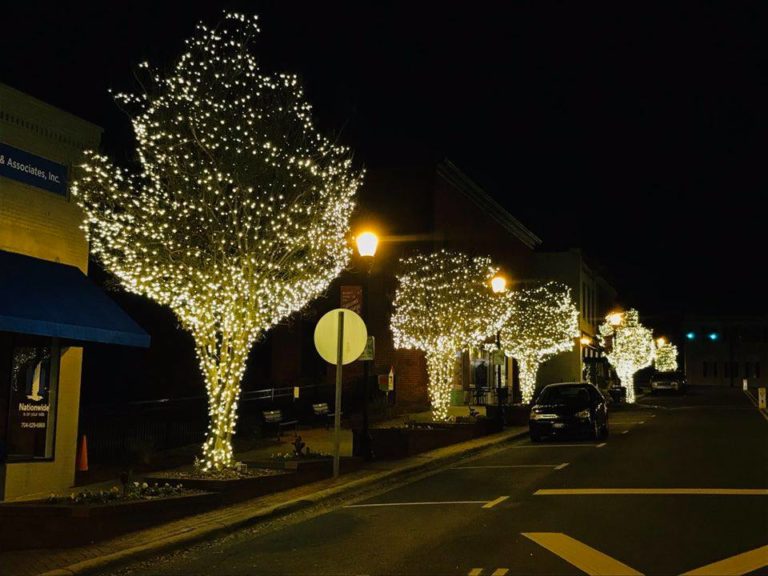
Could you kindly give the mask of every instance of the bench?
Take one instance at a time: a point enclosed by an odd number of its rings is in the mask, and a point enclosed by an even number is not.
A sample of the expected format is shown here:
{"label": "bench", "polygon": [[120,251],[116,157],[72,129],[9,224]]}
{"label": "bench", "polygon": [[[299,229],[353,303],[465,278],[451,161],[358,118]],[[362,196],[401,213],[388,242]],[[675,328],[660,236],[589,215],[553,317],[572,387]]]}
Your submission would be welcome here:
{"label": "bench", "polygon": [[285,420],[282,410],[278,409],[262,411],[264,423],[271,426],[275,426],[277,433],[277,439],[280,439],[283,427],[293,427],[295,432],[297,431],[298,421],[296,420]]}
{"label": "bench", "polygon": [[335,417],[335,413],[330,412],[328,403],[324,402],[325,403],[318,403],[312,405],[314,415],[316,418],[320,418],[325,421],[326,429],[330,427],[331,423]]}

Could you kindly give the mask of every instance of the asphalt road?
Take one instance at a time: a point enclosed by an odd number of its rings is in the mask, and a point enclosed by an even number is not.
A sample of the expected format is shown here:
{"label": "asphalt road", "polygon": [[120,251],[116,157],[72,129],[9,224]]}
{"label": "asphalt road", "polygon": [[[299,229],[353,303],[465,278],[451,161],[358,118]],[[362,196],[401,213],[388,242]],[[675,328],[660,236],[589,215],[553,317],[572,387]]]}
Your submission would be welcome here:
{"label": "asphalt road", "polygon": [[768,574],[768,534],[768,423],[740,389],[693,390],[684,396],[647,396],[633,407],[610,413],[610,436],[605,442],[553,441],[536,444],[523,440],[381,494],[303,518],[290,518],[246,530],[125,568],[119,574],[218,574],[457,574],[478,576],[576,574],[680,574],[707,566],[701,574]]}

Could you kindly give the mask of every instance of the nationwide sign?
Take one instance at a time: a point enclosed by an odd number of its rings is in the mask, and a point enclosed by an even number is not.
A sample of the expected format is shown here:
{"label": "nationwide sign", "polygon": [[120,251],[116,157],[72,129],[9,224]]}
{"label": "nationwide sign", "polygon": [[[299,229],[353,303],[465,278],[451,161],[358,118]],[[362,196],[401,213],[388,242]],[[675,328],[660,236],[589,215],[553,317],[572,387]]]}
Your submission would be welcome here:
{"label": "nationwide sign", "polygon": [[67,167],[0,142],[0,176],[8,178],[64,196],[67,192]]}

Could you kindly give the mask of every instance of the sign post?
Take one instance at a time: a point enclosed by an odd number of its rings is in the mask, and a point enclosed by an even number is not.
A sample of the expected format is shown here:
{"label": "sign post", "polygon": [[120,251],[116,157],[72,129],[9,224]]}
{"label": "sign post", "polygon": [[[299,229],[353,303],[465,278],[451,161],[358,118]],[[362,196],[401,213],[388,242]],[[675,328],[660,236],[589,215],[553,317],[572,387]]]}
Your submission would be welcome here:
{"label": "sign post", "polygon": [[365,349],[368,338],[366,326],[361,317],[351,310],[340,308],[326,313],[318,322],[315,329],[314,338],[315,346],[321,357],[329,363],[336,365],[334,423],[334,444],[333,477],[338,478],[340,465],[340,431],[341,409],[342,379],[342,366],[358,359]]}

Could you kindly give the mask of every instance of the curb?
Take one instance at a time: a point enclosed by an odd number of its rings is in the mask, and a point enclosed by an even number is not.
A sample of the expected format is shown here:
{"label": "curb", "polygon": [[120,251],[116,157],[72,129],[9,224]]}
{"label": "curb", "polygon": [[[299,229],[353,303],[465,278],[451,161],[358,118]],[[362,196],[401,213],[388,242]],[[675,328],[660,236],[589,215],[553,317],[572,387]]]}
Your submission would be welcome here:
{"label": "curb", "polygon": [[343,494],[356,492],[386,481],[394,481],[410,475],[431,470],[460,459],[523,437],[528,435],[527,429],[523,431],[500,433],[441,448],[409,458],[410,462],[400,467],[377,473],[318,491],[313,494],[255,510],[250,514],[241,518],[226,522],[213,522],[205,526],[178,533],[163,539],[125,549],[75,563],[62,568],[44,572],[40,576],[72,576],[91,573],[95,571],[119,564],[137,560],[193,544],[206,539],[228,533],[271,519],[286,515],[321,503]]}

